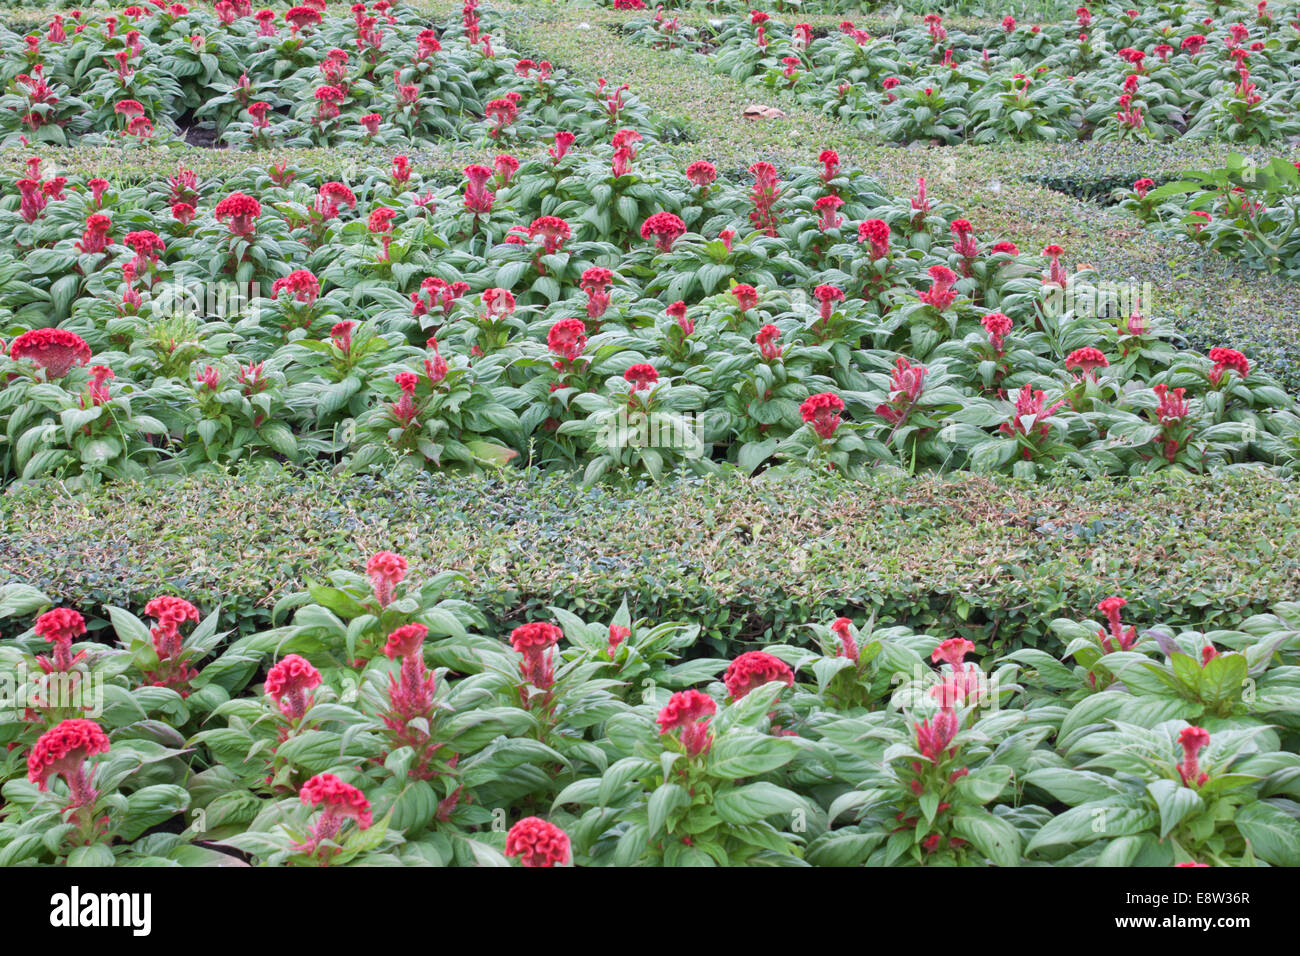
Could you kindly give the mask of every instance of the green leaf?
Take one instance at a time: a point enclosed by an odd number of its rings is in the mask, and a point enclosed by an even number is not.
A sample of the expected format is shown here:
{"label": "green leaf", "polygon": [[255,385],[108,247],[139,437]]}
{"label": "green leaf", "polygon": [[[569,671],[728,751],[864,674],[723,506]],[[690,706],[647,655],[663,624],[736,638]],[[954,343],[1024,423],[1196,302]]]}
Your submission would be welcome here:
{"label": "green leaf", "polygon": [[1160,813],[1160,838],[1164,839],[1177,825],[1189,815],[1204,808],[1204,804],[1197,792],[1173,780],[1163,779],[1148,784],[1147,790],[1155,800]]}
{"label": "green leaf", "polygon": [[1007,821],[983,810],[965,809],[958,813],[953,824],[954,831],[968,840],[995,865],[1005,867],[1019,866],[1021,858],[1021,840],[1019,832]]}
{"label": "green leaf", "polygon": [[1266,799],[1246,805],[1238,810],[1233,819],[1238,831],[1248,840],[1255,855],[1273,865],[1291,867],[1300,866],[1300,822]]}

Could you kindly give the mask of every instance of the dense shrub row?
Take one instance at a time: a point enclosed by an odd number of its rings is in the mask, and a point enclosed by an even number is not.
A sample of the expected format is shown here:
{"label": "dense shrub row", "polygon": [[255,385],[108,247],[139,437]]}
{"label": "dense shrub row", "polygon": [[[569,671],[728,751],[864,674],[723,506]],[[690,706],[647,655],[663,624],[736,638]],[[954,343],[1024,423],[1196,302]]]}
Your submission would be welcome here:
{"label": "dense shrub row", "polygon": [[449,568],[464,576],[447,593],[474,602],[487,616],[489,633],[498,636],[550,605],[590,618],[610,618],[625,597],[634,616],[698,623],[701,648],[727,657],[771,641],[800,643],[804,621],[846,615],[967,638],[985,648],[1009,651],[1023,643],[1053,649],[1049,621],[1122,592],[1139,618],[1218,628],[1291,598],[1300,590],[1300,503],[1293,485],[1244,475],[1187,479],[1171,474],[1091,483],[878,476],[862,483],[815,476],[781,480],[710,479],[621,491],[605,487],[580,491],[560,475],[503,480],[446,476],[337,480],[325,475],[254,474],[237,480],[215,475],[112,486],[75,503],[35,488],[0,497],[0,579],[24,583],[86,610],[108,604],[139,610],[162,588],[207,609],[221,609],[228,628],[243,635],[271,626],[275,601],[321,580],[336,562],[355,565],[387,543],[409,557],[414,574]]}
{"label": "dense shrub row", "polygon": [[256,864],[465,864],[704,865],[897,864],[1300,865],[1299,666],[1300,606],[1288,603],[1224,631],[1142,626],[1118,595],[1100,601],[1093,621],[1080,612],[1052,623],[1067,645],[1061,656],[1029,650],[967,663],[975,644],[847,617],[802,622],[809,639],[723,659],[678,660],[699,631],[693,624],[637,620],[624,605],[612,617],[589,621],[554,607],[513,629],[508,642],[483,636],[481,611],[442,593],[455,575],[411,576],[405,557],[384,550],[288,602],[296,609],[291,624],[222,645],[221,617],[165,593],[149,601],[141,618],[111,607],[115,644],[87,643],[84,616],[25,588],[6,587],[0,602],[33,626],[0,646],[16,702],[0,722],[4,811],[0,829],[0,864],[211,865],[233,854]]}
{"label": "dense shrub row", "polygon": [[1000,29],[977,34],[945,27],[940,13],[926,14],[924,26],[906,26],[886,36],[874,36],[847,20],[830,36],[819,36],[809,24],[786,24],[761,11],[696,30],[661,14],[651,21],[633,20],[626,25],[635,37],[655,45],[705,52],[713,69],[790,93],[804,104],[881,135],[887,142],[982,143],[1004,140],[1163,139],[1185,135],[1257,143],[1293,136],[1300,128],[1293,106],[1300,93],[1300,19],[1294,6],[1263,6],[1252,15],[1216,17],[1200,6],[1149,6],[1145,10],[1079,7],[1077,22],[1027,26],[1007,15]]}

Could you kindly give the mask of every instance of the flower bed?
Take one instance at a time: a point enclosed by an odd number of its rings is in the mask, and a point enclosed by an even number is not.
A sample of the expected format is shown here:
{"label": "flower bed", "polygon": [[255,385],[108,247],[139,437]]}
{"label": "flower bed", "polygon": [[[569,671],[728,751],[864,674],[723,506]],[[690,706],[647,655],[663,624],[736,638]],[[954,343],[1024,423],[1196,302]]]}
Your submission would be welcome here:
{"label": "flower bed", "polygon": [[579,82],[547,62],[517,57],[493,37],[471,3],[461,19],[432,28],[418,9],[384,0],[351,16],[324,13],[325,3],[254,12],[248,0],[227,1],[211,10],[188,10],[183,4],[131,6],[122,15],[55,14],[43,30],[23,36],[0,28],[0,73],[9,87],[0,100],[0,144],[172,146],[185,139],[244,149],[347,145],[407,148],[428,141],[490,142],[514,148],[548,138],[560,121],[586,145],[629,123],[650,137],[654,127],[627,88]]}
{"label": "flower bed", "polygon": [[1294,815],[1300,608],[1288,603],[1223,631],[1178,630],[1135,618],[1119,594],[1102,599],[1091,622],[1078,613],[1052,623],[1067,645],[1061,657],[1032,649],[969,661],[976,644],[843,617],[804,622],[808,644],[775,643],[730,659],[680,659],[699,631],[693,624],[636,620],[625,605],[608,620],[587,621],[556,607],[513,629],[507,642],[484,637],[480,610],[443,594],[455,575],[412,576],[406,558],[384,550],[281,603],[294,611],[291,624],[222,645],[221,616],[165,594],[144,606],[148,623],[122,609],[109,608],[116,644],[86,643],[83,615],[28,589],[5,589],[0,612],[33,625],[0,649],[26,707],[0,723],[5,818],[0,824],[0,864],[212,864],[233,857],[257,864],[483,864],[564,865],[905,864],[1298,865],[1300,826]]}
{"label": "flower bed", "polygon": [[544,161],[499,154],[493,167],[470,165],[456,191],[426,183],[401,155],[387,170],[361,170],[351,186],[280,165],[227,178],[218,193],[185,169],[151,189],[44,177],[36,157],[0,216],[0,233],[16,252],[0,253],[0,274],[8,276],[0,466],[10,478],[60,477],[72,486],[251,461],[330,459],[352,472],[381,468],[498,468],[517,458],[577,472],[588,482],[619,472],[661,477],[679,468],[709,474],[728,462],[748,473],[777,463],[860,475],[873,468],[1133,474],[1171,466],[1197,472],[1258,462],[1289,474],[1300,452],[1300,423],[1291,398],[1226,342],[1208,359],[1178,348],[1173,330],[1108,289],[1055,243],[1038,253],[986,236],[921,182],[912,198],[895,198],[824,150],[817,165],[783,173],[764,161],[750,167],[751,183],[727,182],[706,159],[678,171],[652,164],[638,132],[624,127],[603,147],[580,150],[561,129]]}
{"label": "flower bed", "polygon": [[697,29],[666,16],[628,21],[627,30],[641,41],[665,48],[706,50],[711,67],[738,80],[752,80],[893,143],[1167,139],[1186,135],[1261,144],[1294,135],[1300,126],[1290,106],[1300,94],[1296,66],[1300,59],[1300,19],[1294,7],[1266,5],[1239,21],[1230,10],[1222,18],[1203,8],[1182,8],[1172,17],[1160,8],[1127,11],[1078,8],[1077,22],[1030,26],[1005,16],[1000,28],[976,33],[945,27],[941,13],[927,13],[924,26],[905,26],[879,37],[847,20],[826,36],[807,23],[788,25],[759,10],[744,18],[730,17]]}

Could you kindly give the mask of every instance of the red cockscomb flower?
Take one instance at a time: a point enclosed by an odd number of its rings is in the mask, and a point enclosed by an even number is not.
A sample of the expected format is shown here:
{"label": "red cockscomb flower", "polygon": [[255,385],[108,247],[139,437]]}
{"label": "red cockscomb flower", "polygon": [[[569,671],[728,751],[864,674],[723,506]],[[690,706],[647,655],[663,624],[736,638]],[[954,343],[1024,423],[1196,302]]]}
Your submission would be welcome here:
{"label": "red cockscomb flower", "polygon": [[517,822],[507,834],[505,853],[508,857],[519,857],[522,867],[549,867],[566,865],[570,857],[570,840],[562,829],[536,816],[530,816]]}
{"label": "red cockscomb flower", "polygon": [[40,328],[23,333],[11,342],[9,353],[12,360],[29,359],[45,370],[47,380],[61,378],[74,366],[85,366],[89,361],[92,354],[90,347],[80,336],[62,328]]}
{"label": "red cockscomb flower", "polygon": [[1095,368],[1109,367],[1109,362],[1105,355],[1098,349],[1093,347],[1082,347],[1069,354],[1065,361],[1065,367],[1069,370],[1077,369],[1085,376],[1089,376]]}
{"label": "red cockscomb flower", "polygon": [[295,301],[310,306],[314,304],[320,292],[320,286],[317,277],[308,270],[302,269],[293,271],[287,276],[275,280],[272,286],[272,299],[277,299],[280,291],[285,290],[292,293]]}
{"label": "red cockscomb flower", "polygon": [[97,723],[89,719],[75,718],[63,721],[40,736],[28,757],[28,781],[37,784],[39,790],[47,791],[51,776],[61,776],[71,791],[70,805],[81,807],[92,803],[97,795],[91,784],[92,772],[85,767],[85,762],[90,756],[109,752],[110,740]]}
{"label": "red cockscomb flower", "polygon": [[548,332],[547,341],[549,350],[570,362],[576,361],[585,348],[587,342],[586,327],[581,320],[574,318],[558,320]]}
{"label": "red cockscomb flower", "polygon": [[254,234],[256,218],[260,215],[261,207],[259,200],[240,192],[233,192],[217,204],[215,215],[218,222],[223,222],[228,218],[230,219],[229,228],[233,236],[250,237]]}
{"label": "red cockscomb flower", "polygon": [[1211,383],[1218,385],[1226,371],[1233,370],[1244,380],[1249,374],[1249,360],[1240,352],[1231,348],[1221,347],[1214,347],[1209,350],[1208,357],[1214,364],[1209,373]]}
{"label": "red cockscomb flower", "polygon": [[811,423],[816,434],[823,439],[830,439],[841,423],[840,414],[844,409],[844,404],[837,394],[829,392],[814,394],[800,405],[800,412],[803,422]]}
{"label": "red cockscomb flower", "polygon": [[793,673],[787,664],[774,656],[760,651],[750,651],[742,654],[733,660],[727,668],[723,680],[732,700],[739,700],[758,687],[773,681],[783,682],[787,686],[792,686],[794,681]]}
{"label": "red cockscomb flower", "polygon": [[674,693],[656,718],[662,736],[675,729],[681,729],[680,739],[686,753],[693,758],[707,752],[712,742],[708,727],[709,720],[716,712],[717,706],[715,701],[703,692],[694,689]]}
{"label": "red cockscomb flower", "polygon": [[322,677],[318,670],[305,659],[295,654],[289,654],[268,671],[264,686],[265,693],[272,698],[283,715],[296,722],[302,719],[312,702],[311,690],[321,685]]}
{"label": "red cockscomb flower", "polygon": [[1189,726],[1180,733],[1178,743],[1184,748],[1184,755],[1177,768],[1182,782],[1189,787],[1201,787],[1209,778],[1209,774],[1199,770],[1198,756],[1200,751],[1210,743],[1210,734],[1202,728]]}
{"label": "red cockscomb flower", "polygon": [[689,164],[686,170],[686,178],[697,187],[706,187],[712,184],[717,178],[717,171],[712,163],[702,160],[697,160]]}
{"label": "red cockscomb flower", "polygon": [[385,607],[392,602],[395,586],[405,579],[408,568],[408,562],[399,555],[386,551],[381,551],[373,555],[367,562],[366,572],[371,582],[375,597],[381,607]]}
{"label": "red cockscomb flower", "polygon": [[632,391],[649,390],[660,378],[654,366],[646,363],[637,363],[628,368],[624,375],[625,380],[633,385]]}
{"label": "red cockscomb flower", "polygon": [[658,212],[647,218],[641,228],[641,238],[646,239],[655,236],[657,248],[665,252],[671,252],[674,241],[686,232],[686,227],[682,219],[672,213],[664,212]]}

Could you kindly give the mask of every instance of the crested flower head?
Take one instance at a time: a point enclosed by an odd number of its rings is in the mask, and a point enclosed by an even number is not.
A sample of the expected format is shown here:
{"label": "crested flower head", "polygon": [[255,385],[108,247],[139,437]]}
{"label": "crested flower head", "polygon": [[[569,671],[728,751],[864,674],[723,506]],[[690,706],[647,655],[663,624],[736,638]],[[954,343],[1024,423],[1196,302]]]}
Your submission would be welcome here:
{"label": "crested flower head", "polygon": [[408,568],[408,562],[399,555],[386,551],[381,551],[374,554],[367,562],[366,573],[370,579],[375,596],[381,607],[386,607],[392,600],[395,587],[405,578]]}
{"label": "crested flower head", "polygon": [[295,654],[289,654],[281,660],[268,671],[264,686],[266,694],[270,696],[284,715],[294,721],[300,720],[311,705],[311,691],[320,685],[322,678],[318,670],[305,659]]}
{"label": "crested flower head", "polygon": [[570,861],[570,840],[563,830],[551,823],[535,816],[530,816],[517,822],[507,833],[505,852],[506,856],[520,858],[521,865],[528,867],[545,867],[562,866]]}
{"label": "crested flower head", "polygon": [[723,680],[732,699],[739,700],[758,687],[773,681],[779,681],[790,687],[794,681],[793,674],[789,666],[778,658],[761,651],[750,651],[742,654],[733,660],[727,668]]}
{"label": "crested flower head", "polygon": [[70,331],[59,328],[41,328],[25,332],[15,338],[10,345],[9,353],[12,360],[28,359],[44,369],[48,379],[62,378],[74,365],[83,366],[89,362],[92,353],[90,347],[81,337]]}
{"label": "crested flower head", "polygon": [[98,724],[92,720],[76,718],[63,721],[40,736],[27,759],[28,780],[36,784],[41,791],[47,791],[50,777],[62,776],[72,791],[74,802],[81,804],[87,796],[93,798],[84,764],[88,757],[110,751],[109,739]]}

